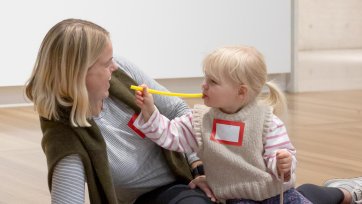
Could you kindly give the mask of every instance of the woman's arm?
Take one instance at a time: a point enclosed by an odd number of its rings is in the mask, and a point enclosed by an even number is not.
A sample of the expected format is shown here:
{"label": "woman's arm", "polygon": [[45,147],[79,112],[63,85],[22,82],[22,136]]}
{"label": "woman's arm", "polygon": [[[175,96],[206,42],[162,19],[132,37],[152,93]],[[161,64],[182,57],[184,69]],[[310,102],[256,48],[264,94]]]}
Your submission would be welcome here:
{"label": "woman's arm", "polygon": [[[156,106],[163,115],[170,119],[183,115],[191,111],[183,100],[177,97],[164,96],[158,95],[153,95],[154,101]],[[166,91],[168,90],[146,74],[135,65],[126,59],[121,57],[114,57],[118,65],[139,84],[137,85],[146,84],[149,88],[159,90]]]}
{"label": "woman's arm", "polygon": [[61,204],[65,203],[80,204],[84,204],[85,184],[85,178],[84,167],[79,155],[74,154],[65,157],[57,163],[52,176],[51,201],[52,204]]}
{"label": "woman's arm", "polygon": [[[154,95],[154,102],[156,106],[162,114],[171,120],[175,118],[186,114],[191,112],[186,103],[181,99],[177,97],[162,96],[158,95]],[[120,67],[140,85],[145,83],[149,88],[159,90],[166,91],[168,90],[150,77],[141,70],[134,64],[125,58],[119,56],[114,59]],[[196,161],[200,160],[196,155],[196,153],[185,153],[188,160],[189,164],[191,164]]]}

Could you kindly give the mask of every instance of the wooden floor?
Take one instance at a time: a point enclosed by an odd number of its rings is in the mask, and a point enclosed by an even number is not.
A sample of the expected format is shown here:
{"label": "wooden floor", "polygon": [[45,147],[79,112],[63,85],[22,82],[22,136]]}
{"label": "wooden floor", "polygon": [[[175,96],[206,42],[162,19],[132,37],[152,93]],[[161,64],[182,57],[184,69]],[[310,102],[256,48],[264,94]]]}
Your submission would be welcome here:
{"label": "wooden floor", "polygon": [[[288,95],[289,103],[289,115],[286,121],[290,137],[297,149],[298,164],[297,175],[297,184],[307,183],[322,184],[324,180],[336,177],[347,177],[362,176],[362,90],[354,91],[311,93],[294,94]],[[37,116],[30,107],[0,108],[0,204],[15,204],[32,203],[36,204],[49,203],[50,199],[46,178],[47,170],[45,158],[40,147],[41,135]],[[200,101],[188,100],[189,105]]]}

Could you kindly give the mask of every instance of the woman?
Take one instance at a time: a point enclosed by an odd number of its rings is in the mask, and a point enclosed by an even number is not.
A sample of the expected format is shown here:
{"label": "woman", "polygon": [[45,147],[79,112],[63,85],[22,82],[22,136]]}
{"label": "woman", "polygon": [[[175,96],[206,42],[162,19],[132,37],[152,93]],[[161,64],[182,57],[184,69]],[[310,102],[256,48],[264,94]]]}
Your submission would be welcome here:
{"label": "woman", "polygon": [[[112,46],[108,32],[96,24],[87,21],[75,19],[69,19],[58,23],[47,33],[40,48],[34,69],[26,88],[26,94],[34,103],[35,108],[39,114],[43,133],[42,147],[46,155],[49,169],[49,186],[51,193],[52,203],[84,203],[84,183],[87,181],[91,203],[155,203],[181,200],[185,203],[212,203],[199,189],[190,189],[187,185],[192,178],[190,168],[183,155],[163,151],[150,141],[145,139],[127,124],[138,111],[137,106],[133,104],[133,93],[129,88],[129,84],[150,83],[157,89],[165,89],[122,58],[113,59],[113,53]],[[157,103],[168,117],[172,118],[188,111],[186,104],[177,98],[159,97]],[[188,162],[193,165],[199,163],[198,158],[193,155],[188,155]],[[197,184],[201,177],[193,181]]]}

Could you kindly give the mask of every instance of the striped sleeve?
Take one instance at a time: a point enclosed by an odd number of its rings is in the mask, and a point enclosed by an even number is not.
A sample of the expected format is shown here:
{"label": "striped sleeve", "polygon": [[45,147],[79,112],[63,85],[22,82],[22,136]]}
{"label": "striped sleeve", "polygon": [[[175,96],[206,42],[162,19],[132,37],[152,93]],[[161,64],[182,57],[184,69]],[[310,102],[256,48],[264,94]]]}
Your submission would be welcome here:
{"label": "striped sleeve", "polygon": [[58,162],[55,168],[52,178],[51,203],[54,204],[70,204],[68,203],[77,204],[84,204],[85,184],[85,176],[83,164],[79,156],[79,155],[74,154],[63,158],[62,160]]}
{"label": "striped sleeve", "polygon": [[197,150],[197,145],[192,125],[192,113],[190,112],[182,116],[174,118],[173,120],[170,120],[159,112],[157,108],[145,124],[141,112],[134,122],[134,126],[144,133],[147,137],[160,146],[164,148],[169,150],[188,153],[193,152]]}
{"label": "striped sleeve", "polygon": [[278,150],[285,149],[291,154],[292,158],[291,173],[293,174],[295,171],[296,166],[297,162],[296,157],[296,151],[289,138],[287,132],[286,128],[284,124],[277,116],[273,115],[272,121],[267,132],[263,137],[264,145],[264,154],[263,156],[266,164],[269,170],[278,178],[277,168],[276,163],[276,153]]}

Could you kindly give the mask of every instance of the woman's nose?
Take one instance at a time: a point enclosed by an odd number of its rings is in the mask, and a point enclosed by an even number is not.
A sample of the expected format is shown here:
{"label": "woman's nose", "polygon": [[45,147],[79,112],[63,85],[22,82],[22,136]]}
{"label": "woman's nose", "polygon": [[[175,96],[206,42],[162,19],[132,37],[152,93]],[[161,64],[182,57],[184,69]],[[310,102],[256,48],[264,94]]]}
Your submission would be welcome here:
{"label": "woman's nose", "polygon": [[110,67],[110,71],[111,73],[115,71],[118,67],[117,62],[116,64],[115,60],[112,60],[112,65]]}

